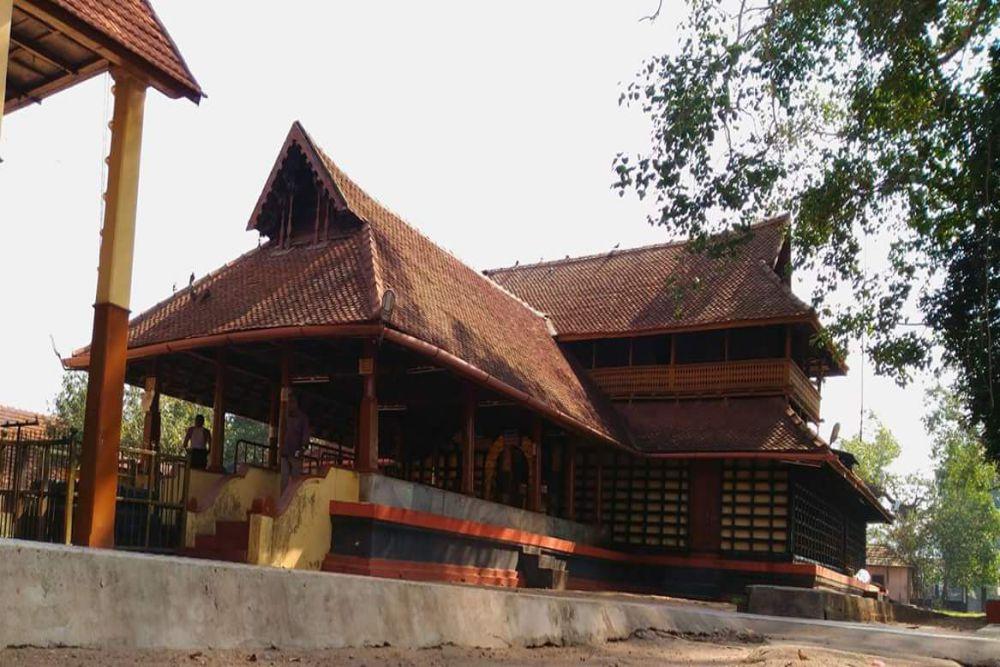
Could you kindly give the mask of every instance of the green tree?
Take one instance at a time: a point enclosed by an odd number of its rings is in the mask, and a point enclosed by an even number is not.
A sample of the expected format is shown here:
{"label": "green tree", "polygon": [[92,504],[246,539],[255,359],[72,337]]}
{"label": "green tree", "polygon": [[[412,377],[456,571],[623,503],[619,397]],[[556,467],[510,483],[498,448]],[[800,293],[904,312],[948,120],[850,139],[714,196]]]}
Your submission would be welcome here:
{"label": "green tree", "polygon": [[[55,422],[55,428],[61,430],[74,430],[82,434],[85,417],[88,376],[85,372],[67,371],[62,377],[60,389],[51,404],[51,412]],[[126,385],[123,398],[122,421],[122,443],[137,444],[141,442],[143,430],[143,416],[141,406],[141,391]]]}
{"label": "green tree", "polygon": [[[160,401],[161,423],[160,447],[163,452],[181,454],[185,434],[197,415],[205,416],[206,424],[211,425],[213,417],[213,409],[172,397],[161,395]],[[52,412],[59,430],[74,429],[79,433],[83,433],[88,375],[84,372],[67,371],[63,376],[60,390],[52,402]],[[235,457],[236,444],[240,439],[263,444],[267,442],[267,425],[235,414],[227,414],[224,450],[224,461],[231,467]],[[122,444],[132,446],[139,446],[142,442],[144,419],[142,407],[142,390],[126,385],[123,399],[122,430]]]}
{"label": "green tree", "polygon": [[931,480],[919,474],[893,476],[889,481],[889,495],[894,499],[892,506],[894,522],[872,526],[869,532],[869,543],[883,545],[898,558],[913,567],[913,588],[918,591],[925,590],[925,585],[939,579],[939,561],[936,556],[930,531],[934,493]]}
{"label": "green tree", "polygon": [[936,405],[925,421],[934,439],[934,456],[936,467],[934,482],[934,497],[928,529],[936,552],[940,559],[941,576],[945,586],[970,587],[1000,583],[1000,509],[997,505],[1000,479],[994,464],[986,460],[979,432],[968,420],[954,394],[938,389],[932,395]]}
{"label": "green tree", "polygon": [[893,496],[897,483],[896,476],[889,471],[889,466],[901,455],[901,446],[891,431],[873,414],[869,412],[869,418],[876,426],[875,440],[864,440],[860,434],[844,441],[841,446],[846,451],[854,455],[857,460],[856,472],[868,485],[876,495],[889,501],[891,505],[896,501]]}
{"label": "green tree", "polygon": [[[736,230],[726,238],[737,242],[750,223],[780,210],[794,213],[795,266],[815,271],[817,279],[813,302],[831,325],[827,334],[841,345],[851,336],[862,337],[877,370],[905,383],[914,370],[928,366],[934,340],[946,343],[945,360],[955,366],[971,418],[982,425],[991,455],[1000,458],[1000,419],[995,408],[994,387],[1000,385],[1000,309],[996,295],[1000,294],[1000,168],[1000,4],[993,0],[690,0],[676,50],[648,60],[623,92],[621,102],[639,107],[652,122],[649,150],[615,158],[616,188],[655,201],[650,223],[666,225],[722,252],[725,246],[706,243],[714,231]],[[907,325],[914,311],[920,312],[929,330]],[[852,293],[853,303],[837,305],[834,295]]]}

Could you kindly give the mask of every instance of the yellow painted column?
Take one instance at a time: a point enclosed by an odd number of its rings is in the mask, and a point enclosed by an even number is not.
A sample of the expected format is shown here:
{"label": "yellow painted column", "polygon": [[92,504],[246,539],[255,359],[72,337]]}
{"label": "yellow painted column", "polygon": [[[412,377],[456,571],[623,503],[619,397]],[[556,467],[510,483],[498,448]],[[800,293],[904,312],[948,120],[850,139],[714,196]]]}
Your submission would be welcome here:
{"label": "yellow painted column", "polygon": [[113,71],[115,99],[104,218],[101,239],[97,292],[90,357],[88,389],[81,460],[79,505],[73,527],[73,542],[78,545],[109,548],[114,546],[115,505],[123,391],[125,374],[128,324],[140,157],[146,84],[121,71]]}
{"label": "yellow painted column", "polygon": [[6,92],[7,69],[10,46],[11,23],[12,19],[13,0],[0,0],[0,129],[2,129],[2,118],[4,111],[5,92]]}

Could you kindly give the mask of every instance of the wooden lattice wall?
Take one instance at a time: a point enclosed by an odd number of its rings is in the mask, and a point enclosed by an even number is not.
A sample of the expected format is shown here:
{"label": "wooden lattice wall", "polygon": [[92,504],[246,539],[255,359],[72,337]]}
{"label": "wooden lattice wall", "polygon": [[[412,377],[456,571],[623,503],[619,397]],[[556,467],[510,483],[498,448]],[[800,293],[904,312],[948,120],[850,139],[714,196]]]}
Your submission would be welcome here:
{"label": "wooden lattice wall", "polygon": [[577,521],[609,527],[613,542],[621,544],[678,549],[686,549],[688,542],[688,519],[689,479],[687,463],[667,460],[646,460],[620,455],[582,452],[577,454],[574,499]]}
{"label": "wooden lattice wall", "polygon": [[768,461],[737,460],[725,462],[723,466],[721,531],[721,550],[733,556],[745,555],[764,556],[784,555],[788,553],[789,535],[789,492],[788,469]]}

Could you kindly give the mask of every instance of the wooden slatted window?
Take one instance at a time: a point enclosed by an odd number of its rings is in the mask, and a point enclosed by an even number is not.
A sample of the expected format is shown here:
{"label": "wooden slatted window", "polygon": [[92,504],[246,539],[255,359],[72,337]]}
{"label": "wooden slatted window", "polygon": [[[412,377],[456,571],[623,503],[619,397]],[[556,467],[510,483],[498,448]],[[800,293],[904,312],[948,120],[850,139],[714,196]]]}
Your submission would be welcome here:
{"label": "wooden slatted window", "polygon": [[721,531],[721,550],[732,554],[765,556],[786,555],[788,551],[789,527],[789,486],[787,469],[768,461],[733,460],[725,462],[723,469]]}
{"label": "wooden slatted window", "polygon": [[848,523],[842,509],[829,499],[830,487],[814,474],[797,480],[795,486],[794,520],[795,530],[794,550],[795,556],[841,570],[847,566],[846,545]]}
{"label": "wooden slatted window", "polygon": [[[599,511],[601,525],[608,526],[613,541],[620,544],[675,549],[686,549],[688,545],[688,515],[689,481],[688,468],[685,462],[644,460],[623,455],[601,455],[591,452],[578,454],[576,471],[575,504],[577,521],[596,524]],[[598,486],[600,490],[600,504],[598,508]]]}
{"label": "wooden slatted window", "polygon": [[456,448],[451,448],[426,457],[413,460],[407,463],[407,471],[404,479],[430,486],[456,492],[460,490],[460,454]]}

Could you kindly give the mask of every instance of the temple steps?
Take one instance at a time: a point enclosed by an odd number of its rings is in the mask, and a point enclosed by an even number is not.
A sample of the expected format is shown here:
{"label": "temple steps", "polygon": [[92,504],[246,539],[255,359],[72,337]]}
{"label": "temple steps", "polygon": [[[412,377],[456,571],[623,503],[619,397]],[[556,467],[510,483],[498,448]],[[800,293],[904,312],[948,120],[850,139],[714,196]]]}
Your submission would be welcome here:
{"label": "temple steps", "polygon": [[242,521],[225,520],[215,522],[215,534],[201,534],[196,536],[194,547],[183,549],[181,555],[189,557],[242,563],[247,562],[247,553],[249,541],[249,521]]}

